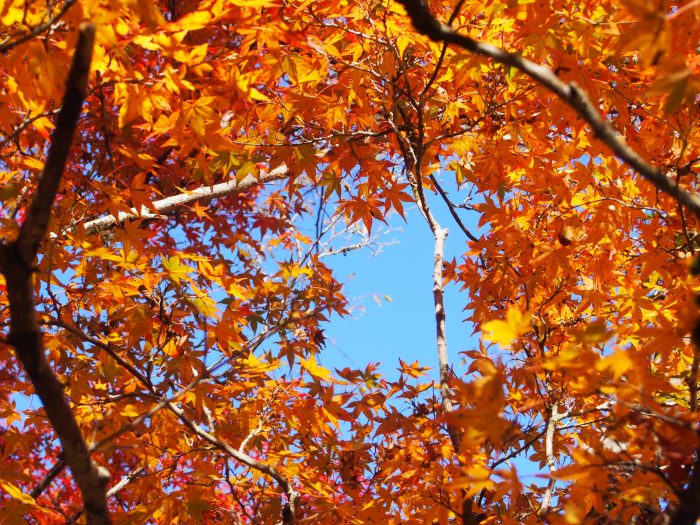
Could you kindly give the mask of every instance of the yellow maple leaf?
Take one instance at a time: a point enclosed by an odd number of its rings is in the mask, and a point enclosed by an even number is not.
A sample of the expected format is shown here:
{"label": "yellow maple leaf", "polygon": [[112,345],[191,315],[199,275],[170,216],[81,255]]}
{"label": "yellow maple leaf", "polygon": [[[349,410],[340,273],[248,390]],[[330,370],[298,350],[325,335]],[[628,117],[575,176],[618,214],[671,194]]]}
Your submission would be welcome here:
{"label": "yellow maple leaf", "polygon": [[490,342],[494,342],[503,348],[509,347],[515,339],[527,332],[531,326],[531,315],[527,312],[521,312],[518,308],[512,307],[507,311],[505,320],[495,320],[484,323],[481,325],[484,340]]}
{"label": "yellow maple leaf", "polygon": [[614,381],[618,379],[628,371],[634,364],[630,356],[627,352],[621,350],[601,359],[595,366],[596,370],[601,371],[608,371],[612,373]]}
{"label": "yellow maple leaf", "polygon": [[328,380],[331,376],[331,372],[327,369],[319,365],[313,355],[307,360],[301,359],[301,365],[309,374],[315,378],[323,380]]}
{"label": "yellow maple leaf", "polygon": [[185,30],[197,30],[206,27],[212,19],[212,14],[207,11],[194,11],[196,12],[189,13],[182,17],[177,23],[179,27]]}
{"label": "yellow maple leaf", "polygon": [[24,493],[21,489],[16,486],[12,484],[4,482],[0,484],[6,493],[14,499],[19,501],[27,505],[35,506],[36,503],[33,497],[29,495]]}
{"label": "yellow maple leaf", "polygon": [[176,256],[166,258],[162,257],[162,266],[166,269],[170,276],[175,282],[179,284],[182,278],[187,278],[189,267],[186,265],[180,263],[180,258]]}

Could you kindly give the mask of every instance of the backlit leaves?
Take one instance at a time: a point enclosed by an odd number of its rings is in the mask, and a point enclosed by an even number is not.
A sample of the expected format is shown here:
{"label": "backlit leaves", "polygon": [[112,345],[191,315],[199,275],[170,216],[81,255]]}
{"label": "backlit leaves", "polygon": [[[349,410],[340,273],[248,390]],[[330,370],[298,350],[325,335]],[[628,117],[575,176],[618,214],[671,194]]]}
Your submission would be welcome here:
{"label": "backlit leaves", "polygon": [[[284,518],[283,476],[300,496],[298,523],[459,523],[468,505],[488,523],[563,523],[663,521],[687,485],[696,450],[697,356],[689,337],[697,320],[696,283],[687,273],[699,249],[697,220],[631,172],[589,130],[576,112],[522,74],[451,46],[446,50],[413,31],[399,2],[152,1],[0,2],[0,156],[0,232],[5,241],[17,236],[43,166],[78,25],[89,18],[99,25],[89,95],[33,278],[46,347],[85,437],[97,447],[93,459],[110,470],[115,523],[278,523]],[[559,78],[584,87],[610,124],[646,159],[690,193],[698,190],[698,2],[624,0],[616,2],[429,2],[432,13],[451,24],[464,33],[551,67]],[[448,303],[447,320],[465,319],[465,332],[448,331],[449,353],[464,356],[441,371],[429,346],[420,358],[369,364],[334,338],[331,321],[352,312],[333,270],[333,255],[384,241],[375,236],[401,216],[408,236],[420,226],[420,192],[450,232],[442,275],[447,292],[460,291],[461,312]],[[64,470],[34,497],[30,495],[61,458],[54,434],[8,344],[0,368],[0,460],[15,467],[0,473],[1,501],[9,522],[62,523],[82,506],[69,472]],[[228,182],[257,181],[283,165],[286,178],[159,211],[155,203]],[[86,231],[85,221],[120,212],[134,217],[97,233]],[[422,287],[420,263],[405,260],[405,287]],[[363,343],[375,361],[383,361],[386,350],[370,332]],[[0,283],[0,323],[9,324],[4,281]],[[382,326],[389,338],[406,326]],[[348,363],[337,361],[336,346],[348,355]],[[442,371],[447,388],[436,385]]]}
{"label": "backlit leaves", "polygon": [[507,310],[505,320],[493,320],[482,324],[483,339],[490,342],[498,343],[502,348],[506,349],[520,336],[529,331],[531,326],[530,317],[527,313],[524,313],[517,308],[512,307]]}

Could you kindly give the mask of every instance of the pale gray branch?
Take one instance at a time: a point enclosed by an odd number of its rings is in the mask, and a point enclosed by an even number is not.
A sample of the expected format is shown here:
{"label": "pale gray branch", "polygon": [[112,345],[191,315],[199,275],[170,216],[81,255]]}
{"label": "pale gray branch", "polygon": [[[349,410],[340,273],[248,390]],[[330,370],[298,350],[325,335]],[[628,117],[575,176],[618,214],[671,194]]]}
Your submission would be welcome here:
{"label": "pale gray branch", "polygon": [[538,514],[541,517],[546,515],[550,507],[556,480],[553,476],[556,469],[556,464],[554,450],[554,441],[557,423],[563,415],[558,412],[558,402],[555,401],[550,408],[545,435],[545,452],[546,460],[550,473],[550,479],[543,498]]}
{"label": "pale gray branch", "polygon": [[140,214],[135,208],[130,212],[119,212],[117,219],[113,215],[109,215],[83,223],[79,223],[73,226],[85,228],[87,234],[94,234],[107,231],[130,220],[143,219],[155,219],[162,218],[166,214],[205,199],[214,199],[246,191],[254,186],[286,177],[289,173],[288,167],[284,164],[268,172],[261,173],[256,177],[249,175],[240,180],[232,180],[211,186],[207,186],[152,202],[153,207],[156,211],[143,207]]}

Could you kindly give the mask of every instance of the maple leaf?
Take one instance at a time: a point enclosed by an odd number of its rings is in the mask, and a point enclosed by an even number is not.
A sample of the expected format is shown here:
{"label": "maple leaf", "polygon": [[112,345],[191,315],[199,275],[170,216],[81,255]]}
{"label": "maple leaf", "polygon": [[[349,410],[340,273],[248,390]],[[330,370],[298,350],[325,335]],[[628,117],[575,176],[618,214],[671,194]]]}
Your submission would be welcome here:
{"label": "maple leaf", "polygon": [[0,485],[7,494],[12,498],[24,504],[32,507],[36,505],[35,499],[29,495],[24,493],[21,489],[14,485],[9,483],[2,482]]}
{"label": "maple leaf", "polygon": [[331,372],[327,369],[319,365],[316,360],[315,356],[311,356],[310,358],[300,360],[301,366],[313,377],[320,380],[328,380],[331,376]]}
{"label": "maple leaf", "polygon": [[531,329],[531,317],[527,312],[523,313],[519,308],[511,307],[506,311],[506,320],[494,320],[483,323],[481,327],[484,340],[497,343],[503,348],[508,348],[517,338],[526,333]]}
{"label": "maple leaf", "polygon": [[[693,1],[556,2],[357,2],[254,0],[7,1],[0,4],[0,71],[4,83],[0,115],[0,318],[10,350],[0,366],[0,457],[15,466],[0,473],[4,521],[113,523],[391,523],[399,517],[425,522],[669,522],[700,517],[691,463],[700,452],[693,427],[700,404],[697,386],[700,329],[692,262],[699,248],[697,191],[698,4]],[[436,333],[437,370],[427,376],[431,357],[408,344],[398,364],[386,359],[370,331],[365,345],[381,363],[366,364],[363,353],[351,354],[356,371],[324,347],[327,324],[354,311],[334,270],[339,244],[381,252],[395,210],[411,236],[420,227],[432,234],[432,303],[425,318]],[[458,316],[446,294],[460,293],[468,327],[480,327],[484,344],[462,354],[461,365],[448,361],[455,332],[444,327]],[[419,286],[421,266],[403,264],[405,285]],[[532,469],[550,477],[548,483],[525,482]],[[93,45],[87,45],[91,27],[78,25],[86,18],[98,24]],[[377,264],[357,269],[371,276]]]}

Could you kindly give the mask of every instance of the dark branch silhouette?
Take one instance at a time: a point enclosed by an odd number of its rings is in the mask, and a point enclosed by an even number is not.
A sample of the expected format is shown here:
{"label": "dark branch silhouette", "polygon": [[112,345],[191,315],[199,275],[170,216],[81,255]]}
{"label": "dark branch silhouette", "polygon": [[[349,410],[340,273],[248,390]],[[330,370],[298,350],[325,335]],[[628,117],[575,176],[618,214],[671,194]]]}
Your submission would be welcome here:
{"label": "dark branch silhouette", "polygon": [[12,345],[45,409],[47,416],[61,443],[64,460],[69,467],[82,495],[85,514],[90,525],[109,525],[111,521],[107,506],[105,490],[109,475],[105,469],[97,466],[91,459],[90,452],[67,399],[63,392],[63,386],[54,373],[47,359],[35,308],[33,274],[39,246],[47,231],[52,209],[72,143],[86,93],[96,27],[92,24],[84,24],[80,27],[78,41],[66,85],[66,89],[51,141],[44,169],[34,194],[27,216],[20,229],[17,239],[0,247],[0,268],[6,279],[11,320],[8,340]]}

